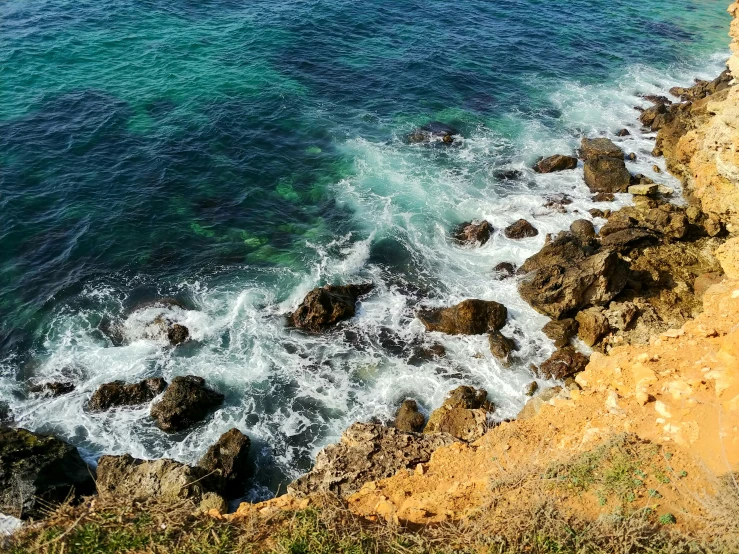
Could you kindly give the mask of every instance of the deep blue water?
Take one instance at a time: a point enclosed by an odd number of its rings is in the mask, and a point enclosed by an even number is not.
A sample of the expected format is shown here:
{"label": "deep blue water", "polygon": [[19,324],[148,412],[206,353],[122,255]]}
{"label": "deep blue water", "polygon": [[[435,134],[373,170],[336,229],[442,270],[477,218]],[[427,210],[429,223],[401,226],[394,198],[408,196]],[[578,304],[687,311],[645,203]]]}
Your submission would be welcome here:
{"label": "deep blue water", "polygon": [[[584,214],[589,201],[580,175],[538,176],[525,170],[538,156],[573,149],[581,136],[632,127],[634,136],[621,142],[641,155],[635,170],[650,172],[650,137],[640,134],[632,107],[642,92],[658,92],[696,76],[713,77],[728,54],[726,2],[680,0],[543,2],[538,0],[390,1],[53,1],[6,0],[0,7],[0,399],[9,402],[20,425],[60,433],[93,457],[106,451],[195,460],[218,434],[235,425],[252,435],[257,472],[252,489],[257,495],[308,468],[314,453],[356,418],[388,418],[404,396],[416,397],[427,411],[440,403],[446,391],[463,382],[486,387],[505,418],[519,409],[530,362],[544,358],[551,348],[539,331],[544,320],[519,300],[514,285],[495,282],[488,272],[498,261],[519,261],[539,248],[545,236]],[[412,315],[419,302],[443,304],[472,296],[501,300],[511,307],[510,331],[524,343],[521,366],[505,371],[486,352],[483,338],[443,339],[450,354],[442,361],[416,365],[381,340],[389,331],[407,340],[426,339]],[[94,416],[83,411],[87,396],[103,381],[197,373],[228,394],[225,408],[189,434],[169,438],[153,427],[144,408]],[[284,329],[283,318],[312,286],[370,279],[379,286],[350,327],[365,339],[309,337]],[[196,340],[174,351],[141,337],[117,348],[97,329],[102,319],[125,317],[131,305],[160,296],[178,296],[193,308],[182,315]],[[515,244],[500,235],[479,251],[460,250],[445,239],[452,224],[483,216],[500,228],[521,216],[531,219],[543,231],[537,239]],[[460,146],[441,150],[405,145],[402,135],[432,119],[455,125],[466,138]],[[49,403],[28,395],[27,383],[51,379],[74,380],[78,391]],[[567,215],[542,210],[543,197],[557,191],[577,199]],[[500,181],[496,170],[523,168],[519,181]]]}

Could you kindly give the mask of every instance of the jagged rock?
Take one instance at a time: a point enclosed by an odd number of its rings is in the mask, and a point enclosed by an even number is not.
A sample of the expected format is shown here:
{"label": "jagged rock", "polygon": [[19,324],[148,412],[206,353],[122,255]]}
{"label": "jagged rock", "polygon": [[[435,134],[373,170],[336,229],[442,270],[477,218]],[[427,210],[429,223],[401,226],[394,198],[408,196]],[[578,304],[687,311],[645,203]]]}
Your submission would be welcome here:
{"label": "jagged rock", "polygon": [[632,302],[612,302],[604,313],[605,317],[607,318],[609,327],[613,330],[622,331],[627,329],[638,315],[639,311],[638,307]]}
{"label": "jagged rock", "polygon": [[185,342],[189,339],[190,334],[188,328],[180,324],[175,323],[168,327],[167,331],[167,335],[169,340],[172,345],[176,346]]}
{"label": "jagged rock", "polygon": [[463,223],[456,228],[453,233],[453,239],[460,244],[467,246],[481,246],[488,242],[494,230],[491,224],[485,220],[479,223],[471,222]]}
{"label": "jagged rock", "polygon": [[[519,294],[536,310],[555,319],[588,307],[608,304],[625,286],[629,276],[627,264],[615,252],[603,251],[586,257],[585,251],[575,245],[571,234],[548,245],[538,254],[526,261],[524,266],[537,268],[522,279],[519,285]],[[552,246],[549,256],[550,263],[546,265],[542,262],[548,257],[540,255],[547,250],[547,246]],[[558,247],[561,254],[559,260],[556,255]],[[534,263],[530,263],[533,257],[537,259]]]}
{"label": "jagged rock", "polygon": [[170,500],[190,499],[197,504],[209,493],[220,493],[224,481],[217,475],[209,475],[209,470],[199,467],[193,467],[170,459],[148,460],[137,459],[126,454],[118,456],[102,456],[98,462],[97,475],[97,487],[100,495],[123,498],[132,501],[145,501],[153,499]]}
{"label": "jagged rock", "polygon": [[93,479],[93,472],[81,458],[76,448],[57,438],[17,428],[0,428],[0,512],[22,519],[35,518],[42,518],[51,505],[63,502],[69,498],[77,500],[84,495],[89,495],[95,493],[95,483]]}
{"label": "jagged rock", "polygon": [[166,381],[161,378],[150,378],[134,384],[127,384],[123,381],[116,381],[104,384],[99,387],[91,397],[88,403],[88,410],[95,412],[105,411],[115,407],[140,405],[148,402],[152,400],[166,389],[167,385]]}
{"label": "jagged rock", "polygon": [[160,401],[152,406],[151,415],[155,420],[159,428],[166,432],[176,432],[187,428],[203,420],[209,413],[223,402],[225,396],[208,388],[206,388],[204,378],[193,376],[179,376],[174,378]]}
{"label": "jagged rock", "polygon": [[288,315],[289,325],[312,332],[321,332],[335,325],[341,321],[349,319],[355,315],[357,299],[373,290],[374,284],[361,284],[339,286],[329,285],[311,290],[296,311]]}
{"label": "jagged rock", "polygon": [[619,137],[630,136],[631,134],[629,130],[625,128],[621,128],[615,135]]}
{"label": "jagged rock", "polygon": [[200,460],[198,466],[219,475],[230,485],[242,485],[249,476],[248,457],[251,444],[250,438],[236,428],[232,428],[221,436],[216,443],[210,446],[208,450]]}
{"label": "jagged rock", "polygon": [[425,417],[419,412],[417,402],[411,399],[406,399],[401,405],[396,415],[394,422],[395,428],[402,432],[411,433],[409,432],[419,433],[422,431],[425,424]]}
{"label": "jagged rock", "polygon": [[504,232],[506,237],[512,239],[530,238],[538,235],[538,230],[530,223],[524,219],[520,219],[506,228]]}
{"label": "jagged rock", "polygon": [[443,123],[433,121],[413,131],[406,136],[406,140],[411,144],[439,142],[446,144],[451,144],[455,141],[454,137],[461,134],[457,129]]}
{"label": "jagged rock", "polygon": [[578,328],[578,323],[573,317],[560,320],[553,320],[547,323],[543,328],[544,334],[554,342],[555,347],[560,348],[568,345],[571,339],[577,334]]}
{"label": "jagged rock", "polygon": [[[690,223],[684,209],[669,203],[660,203],[646,197],[635,197],[635,206],[623,208],[612,215],[600,231],[602,245],[614,248],[622,246],[631,246],[637,242],[650,238],[682,239],[687,235]],[[625,231],[629,231],[616,237],[608,239],[610,235]]]}
{"label": "jagged rock", "polygon": [[507,318],[507,308],[498,302],[472,299],[466,300],[455,306],[447,308],[439,308],[420,311],[417,316],[424,325],[427,331],[436,331],[453,335],[470,335],[485,334],[492,330],[498,330],[505,325]]}
{"label": "jagged rock", "polygon": [[593,195],[592,200],[595,202],[611,202],[615,200],[615,194],[608,192],[601,192]]}
{"label": "jagged rock", "polygon": [[498,279],[506,279],[513,276],[516,271],[515,265],[509,262],[502,262],[497,264],[493,269]]}
{"label": "jagged rock", "polygon": [[539,387],[538,383],[536,381],[532,381],[526,388],[526,396],[532,397],[537,391]]}
{"label": "jagged rock", "polygon": [[487,400],[487,391],[465,386],[461,386],[451,392],[449,397],[440,408],[431,413],[423,433],[446,433],[461,440],[471,442],[476,440],[484,435],[488,428],[487,421],[487,413],[493,411],[493,407]]}
{"label": "jagged rock", "polygon": [[692,102],[706,97],[721,91],[729,87],[733,78],[729,70],[725,70],[717,78],[712,81],[696,80],[696,84],[691,87],[674,87],[670,89],[670,94],[680,97],[684,101]]}
{"label": "jagged rock", "polygon": [[516,419],[521,420],[531,419],[537,415],[545,404],[561,394],[564,389],[560,386],[545,389],[531,399],[525,404],[523,409],[518,414]]}
{"label": "jagged rock", "polygon": [[652,131],[658,131],[672,120],[672,113],[666,104],[657,104],[646,109],[640,114],[639,119],[641,123]]}
{"label": "jagged rock", "polygon": [[584,179],[586,184],[592,192],[621,193],[626,192],[629,186],[632,177],[626,168],[623,157],[617,158],[606,156],[598,156],[586,160],[584,166]]}
{"label": "jagged rock", "polygon": [[375,424],[355,423],[344,432],[339,443],[327,447],[318,454],[314,468],[309,472],[288,485],[287,492],[297,498],[316,493],[332,493],[344,498],[358,491],[365,483],[390,477],[402,469],[412,469],[419,464],[428,462],[432,454],[437,448],[451,444],[456,440],[449,435],[441,433],[427,434],[405,433],[397,429]]}
{"label": "jagged rock", "polygon": [[71,393],[75,390],[75,386],[73,383],[65,382],[47,382],[29,387],[29,392],[37,395],[54,398],[63,395]]}
{"label": "jagged rock", "polygon": [[623,150],[613,143],[610,139],[604,138],[594,138],[596,139],[583,138],[581,142],[580,151],[580,155],[583,160],[590,160],[599,157],[606,157],[617,158],[623,160],[624,154]]}
{"label": "jagged rock", "polygon": [[610,330],[610,326],[602,308],[596,307],[579,312],[575,318],[578,324],[578,336],[585,344],[591,347],[600,341]]}
{"label": "jagged rock", "polygon": [[510,365],[510,354],[517,349],[515,341],[505,336],[499,331],[492,331],[489,335],[489,344],[492,355],[504,364],[506,366]]}
{"label": "jagged rock", "polygon": [[591,221],[584,219],[580,219],[573,222],[570,226],[570,233],[582,244],[587,245],[592,242],[596,235],[594,227]]}
{"label": "jagged rock", "polygon": [[541,376],[547,379],[564,380],[583,371],[589,362],[589,358],[578,352],[572,346],[566,346],[554,352],[551,357],[542,364],[540,368]]}
{"label": "jagged rock", "polygon": [[13,414],[11,409],[8,403],[4,401],[0,401],[0,426],[10,424],[13,420]]}
{"label": "jagged rock", "polygon": [[554,155],[543,159],[536,163],[533,169],[539,173],[548,173],[574,169],[577,167],[578,160],[574,157],[565,155]]}

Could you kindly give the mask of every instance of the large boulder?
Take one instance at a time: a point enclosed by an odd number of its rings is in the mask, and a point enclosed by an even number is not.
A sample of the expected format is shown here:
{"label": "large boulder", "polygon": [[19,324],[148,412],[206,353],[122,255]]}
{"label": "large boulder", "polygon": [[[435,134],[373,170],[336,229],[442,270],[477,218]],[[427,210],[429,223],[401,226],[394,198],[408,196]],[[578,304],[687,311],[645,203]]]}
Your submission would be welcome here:
{"label": "large boulder", "polygon": [[170,459],[148,460],[137,459],[127,454],[118,456],[102,456],[98,462],[97,475],[97,487],[100,495],[123,498],[133,501],[190,499],[198,505],[209,493],[220,493],[223,487],[223,482],[219,475],[211,475],[209,470],[199,467],[193,467]]}
{"label": "large boulder", "polygon": [[455,128],[441,122],[433,121],[413,131],[406,136],[407,142],[411,144],[428,143],[433,143],[452,144],[455,140],[454,136],[459,136],[460,132]]}
{"label": "large boulder", "polygon": [[504,233],[507,238],[514,239],[530,238],[538,235],[538,230],[530,223],[524,219],[519,219],[519,220],[510,225],[505,229]]}
{"label": "large boulder", "polygon": [[417,433],[422,431],[425,423],[425,417],[420,413],[416,401],[411,399],[407,399],[403,401],[396,415],[394,422],[394,427],[400,431],[407,432],[413,432]]}
{"label": "large boulder", "polygon": [[440,408],[432,412],[424,429],[424,433],[446,433],[460,440],[471,442],[481,438],[488,429],[487,418],[488,413],[494,411],[491,403],[487,401],[487,391],[466,386],[461,386],[451,392],[449,397]]}
{"label": "large boulder", "polygon": [[93,394],[88,402],[88,410],[95,412],[105,411],[115,407],[140,405],[148,402],[152,400],[166,389],[167,385],[166,381],[161,378],[150,378],[134,384],[126,384],[122,381],[116,381],[101,385]]}
{"label": "large boulder", "polygon": [[357,285],[347,285],[339,286],[329,285],[311,290],[296,311],[288,315],[289,324],[295,327],[312,332],[321,332],[333,326],[342,321],[352,318],[356,312],[356,305],[359,298],[373,290],[374,284],[359,284]]}
{"label": "large boulder", "polygon": [[17,428],[0,428],[0,512],[22,519],[41,518],[51,506],[69,499],[78,500],[80,496],[93,494],[95,490],[93,472],[81,458],[76,448],[57,438]]}
{"label": "large boulder", "polygon": [[555,263],[539,268],[524,277],[519,284],[519,293],[534,309],[555,319],[559,319],[589,306],[605,305],[624,289],[629,277],[629,267],[615,252],[603,251],[589,256],[575,257],[574,263]]}
{"label": "large boulder", "polygon": [[617,158],[606,156],[599,156],[585,160],[584,165],[584,179],[586,184],[592,192],[621,193],[626,193],[631,181],[631,176],[625,165],[623,158]]}
{"label": "large boulder", "polygon": [[432,434],[405,433],[397,429],[375,424],[355,423],[344,432],[339,443],[326,447],[318,455],[313,469],[287,486],[287,491],[294,496],[299,497],[317,493],[331,493],[344,498],[358,491],[365,483],[390,477],[402,469],[413,469],[419,464],[428,462],[435,449],[454,443],[455,439],[449,435],[440,433]]}
{"label": "large boulder", "polygon": [[485,334],[492,330],[499,330],[505,325],[507,318],[507,308],[498,302],[472,299],[464,301],[454,307],[423,310],[416,314],[428,331],[436,331],[453,335],[472,335]]}
{"label": "large boulder", "polygon": [[577,167],[578,160],[574,157],[565,155],[553,155],[537,162],[534,167],[534,171],[541,173],[548,173],[574,169]]}
{"label": "large boulder", "polygon": [[176,432],[187,428],[203,420],[212,410],[221,405],[224,399],[224,395],[206,387],[204,378],[194,376],[179,376],[174,378],[159,402],[152,406],[151,415],[155,420],[158,427],[166,432]]}
{"label": "large boulder", "polygon": [[238,486],[243,484],[249,476],[248,457],[251,443],[250,438],[236,428],[232,428],[221,436],[216,443],[212,445],[198,463],[198,466],[221,476],[230,485]]}
{"label": "large boulder", "polygon": [[485,220],[481,222],[466,222],[461,224],[454,230],[452,235],[454,240],[461,245],[470,246],[481,246],[488,242],[494,230],[491,224]]}
{"label": "large boulder", "polygon": [[547,379],[562,380],[572,377],[584,370],[589,362],[589,358],[577,351],[572,346],[566,346],[554,352],[541,366],[539,370],[541,376]]}
{"label": "large boulder", "polygon": [[609,157],[623,160],[624,154],[623,150],[609,139],[600,137],[595,139],[585,138],[582,139],[580,149],[580,155],[583,160],[588,160],[600,157]]}

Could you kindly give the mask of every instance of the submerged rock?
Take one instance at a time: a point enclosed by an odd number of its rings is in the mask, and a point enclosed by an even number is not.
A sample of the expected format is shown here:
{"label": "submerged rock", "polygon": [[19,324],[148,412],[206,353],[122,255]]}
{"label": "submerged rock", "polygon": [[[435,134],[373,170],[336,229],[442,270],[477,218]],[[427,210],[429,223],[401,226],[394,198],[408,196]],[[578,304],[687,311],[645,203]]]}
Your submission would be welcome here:
{"label": "submerged rock", "polygon": [[461,223],[452,234],[454,240],[460,244],[468,246],[481,246],[488,242],[491,237],[494,230],[493,226],[488,221],[483,221],[478,223],[472,222]]}
{"label": "submerged rock", "polygon": [[493,270],[499,280],[506,279],[511,277],[515,274],[516,270],[515,265],[509,262],[501,262],[494,267]]}
{"label": "submerged rock", "polygon": [[538,230],[525,219],[520,219],[506,228],[504,232],[506,237],[512,239],[530,238],[538,235]]}
{"label": "submerged rock", "polygon": [[166,381],[161,378],[150,378],[134,384],[127,384],[123,381],[116,381],[101,385],[93,394],[88,402],[88,410],[95,412],[106,411],[115,407],[140,405],[148,402],[152,400],[166,389],[167,385]]}
{"label": "submerged rock", "polygon": [[148,460],[137,459],[127,454],[119,456],[102,456],[98,462],[97,475],[97,486],[99,494],[103,496],[113,496],[141,502],[153,499],[162,500],[171,500],[190,499],[198,505],[208,493],[219,493],[222,489],[223,483],[218,475],[209,475],[209,470],[199,467],[193,467],[170,459]]}
{"label": "submerged rock", "polygon": [[35,518],[42,518],[51,506],[69,499],[78,500],[81,496],[93,494],[95,490],[93,472],[81,458],[76,448],[55,437],[39,434],[23,429],[0,428],[0,512],[22,519]]}
{"label": "submerged rock", "polygon": [[71,393],[75,390],[75,386],[73,383],[65,382],[47,382],[29,387],[29,392],[36,395],[55,398],[56,397]]}
{"label": "submerged rock", "polygon": [[403,401],[396,415],[394,422],[395,428],[403,432],[412,432],[419,433],[423,430],[425,423],[425,418],[419,411],[416,401],[411,399],[408,399]]}
{"label": "submerged rock", "polygon": [[460,135],[460,132],[455,128],[443,123],[434,121],[427,124],[413,131],[406,136],[407,142],[411,144],[439,142],[446,144],[451,144],[455,141],[454,137]]}
{"label": "submerged rock", "polygon": [[446,433],[460,440],[471,442],[476,440],[483,436],[488,429],[487,414],[493,411],[493,405],[487,401],[487,391],[466,386],[461,386],[451,392],[449,397],[440,408],[432,413],[424,429],[424,433]]}
{"label": "submerged rock", "polygon": [[173,379],[160,401],[152,406],[151,415],[155,420],[159,428],[166,432],[176,432],[187,428],[203,420],[212,410],[221,405],[224,399],[224,395],[205,387],[205,381],[202,377],[190,376],[178,376]]}
{"label": "submerged rock", "polygon": [[485,334],[492,330],[499,330],[505,325],[507,318],[507,310],[505,306],[496,302],[471,299],[452,307],[423,310],[416,314],[428,331],[436,331],[453,335],[472,335]]}
{"label": "submerged rock", "polygon": [[312,332],[321,332],[333,326],[342,321],[352,318],[356,312],[356,305],[359,297],[367,294],[375,287],[372,283],[366,284],[337,286],[329,285],[311,290],[296,311],[288,315],[288,323],[295,327]]}
{"label": "submerged rock", "polygon": [[248,457],[251,444],[250,438],[236,428],[232,428],[221,436],[216,443],[212,445],[198,463],[198,466],[218,475],[224,479],[228,485],[242,486],[249,476]]}
{"label": "submerged rock", "polygon": [[565,155],[553,155],[537,162],[534,167],[534,171],[541,173],[548,173],[574,169],[577,167],[578,160],[574,157]]}
{"label": "submerged rock", "polygon": [[544,379],[563,380],[572,377],[584,370],[589,362],[589,358],[578,352],[572,346],[566,346],[554,352],[551,357],[542,364],[539,371]]}
{"label": "submerged rock", "polygon": [[405,433],[397,429],[375,424],[355,423],[344,432],[339,443],[327,447],[318,454],[314,467],[311,471],[296,480],[287,487],[288,493],[298,497],[319,493],[332,493],[344,498],[358,491],[365,483],[390,477],[402,469],[413,469],[419,464],[428,462],[435,449],[454,443],[455,439],[449,435],[440,433],[432,434]]}

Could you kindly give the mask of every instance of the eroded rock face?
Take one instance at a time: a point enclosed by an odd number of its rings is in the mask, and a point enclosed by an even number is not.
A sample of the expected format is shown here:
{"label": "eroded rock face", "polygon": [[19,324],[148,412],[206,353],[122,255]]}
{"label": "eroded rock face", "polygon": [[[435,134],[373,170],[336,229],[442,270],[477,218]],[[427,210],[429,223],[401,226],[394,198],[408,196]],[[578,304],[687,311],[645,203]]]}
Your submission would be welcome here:
{"label": "eroded rock face", "polygon": [[324,331],[342,321],[352,318],[356,312],[356,305],[359,297],[369,293],[375,286],[371,284],[359,284],[339,286],[329,285],[312,290],[305,298],[296,311],[288,315],[288,321],[290,325],[311,332],[319,332]]}
{"label": "eroded rock face", "polygon": [[22,519],[41,518],[50,505],[63,502],[68,498],[77,499],[81,496],[93,494],[95,490],[93,472],[81,458],[76,448],[54,437],[35,433],[22,429],[0,428],[0,512]]}
{"label": "eroded rock face", "polygon": [[375,424],[355,423],[344,432],[338,444],[328,446],[318,454],[314,468],[288,486],[288,493],[300,497],[316,493],[332,493],[342,497],[346,497],[358,491],[364,483],[390,477],[401,469],[413,469],[418,464],[428,462],[434,449],[454,443],[455,439],[449,435],[440,433],[432,434],[405,433],[397,429]]}
{"label": "eroded rock face", "polygon": [[221,436],[216,443],[212,445],[198,463],[198,466],[221,476],[228,484],[237,486],[243,484],[249,476],[248,458],[251,442],[249,437],[236,428],[232,428]]}
{"label": "eroded rock face", "polygon": [[179,376],[174,378],[160,401],[152,406],[151,415],[155,420],[159,428],[166,432],[176,432],[187,428],[203,420],[213,410],[223,402],[225,396],[206,387],[204,378],[195,376]]}
{"label": "eroded rock face", "polygon": [[589,358],[578,352],[572,346],[566,346],[559,349],[547,360],[542,364],[539,370],[542,376],[547,379],[562,380],[572,377],[584,370],[589,362]]}
{"label": "eroded rock face", "polygon": [[102,456],[99,461],[97,472],[97,485],[99,494],[122,497],[136,501],[145,501],[151,499],[173,500],[190,499],[198,504],[207,493],[221,492],[222,481],[218,476],[210,475],[208,470],[200,467],[193,467],[170,459],[148,460],[137,459],[127,454],[119,456]]}
{"label": "eroded rock face", "polygon": [[132,406],[144,404],[152,400],[166,389],[167,385],[166,381],[161,378],[150,378],[134,384],[126,384],[122,381],[116,381],[104,384],[99,387],[91,397],[88,403],[88,410],[95,412],[107,411],[112,408],[124,406]]}
{"label": "eroded rock face", "polygon": [[449,397],[440,408],[431,413],[423,433],[446,433],[458,439],[469,442],[475,441],[484,435],[488,428],[487,419],[487,413],[494,411],[491,403],[487,401],[487,391],[465,386],[461,386],[451,392]]}
{"label": "eroded rock face", "polygon": [[584,167],[584,178],[586,184],[592,192],[619,193],[627,192],[629,186],[631,181],[631,175],[626,168],[623,158],[617,158],[606,156],[599,156],[585,160]]}
{"label": "eroded rock face", "polygon": [[425,423],[425,418],[419,411],[416,401],[411,399],[408,399],[403,401],[396,415],[394,423],[395,428],[402,432],[411,433],[409,432],[419,433],[423,430]]}
{"label": "eroded rock face", "polygon": [[492,225],[486,221],[480,222],[468,222],[460,224],[453,232],[453,237],[456,242],[465,246],[481,246],[488,242],[494,230]]}
{"label": "eroded rock face", "polygon": [[524,219],[520,219],[506,228],[504,232],[506,237],[512,239],[520,239],[533,237],[538,235],[538,230],[530,223]]}
{"label": "eroded rock face", "polygon": [[577,167],[578,160],[574,157],[565,155],[554,155],[543,159],[536,163],[533,170],[539,173],[548,173],[574,169]]}
{"label": "eroded rock face", "polygon": [[492,330],[499,330],[505,325],[507,317],[507,310],[505,306],[493,301],[486,301],[473,299],[464,301],[458,305],[448,308],[439,308],[420,311],[417,316],[424,325],[427,331],[436,331],[453,335],[472,335],[485,334]]}

